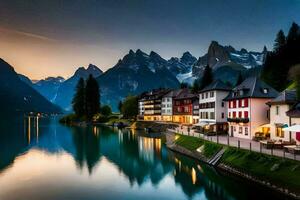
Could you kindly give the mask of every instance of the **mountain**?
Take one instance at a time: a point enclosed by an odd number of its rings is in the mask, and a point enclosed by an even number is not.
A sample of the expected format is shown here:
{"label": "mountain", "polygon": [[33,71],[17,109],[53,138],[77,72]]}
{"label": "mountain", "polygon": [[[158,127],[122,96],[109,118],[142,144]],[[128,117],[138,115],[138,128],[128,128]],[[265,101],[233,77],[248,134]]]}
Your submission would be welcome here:
{"label": "mountain", "polygon": [[[0,108],[1,112],[13,112],[17,111],[24,112],[30,112],[32,111],[37,112],[52,113],[56,113],[61,112],[61,109],[57,106],[54,105],[36,91],[31,87],[20,79],[20,77],[9,64],[2,59],[0,59]],[[25,78],[22,75],[21,78]]]}
{"label": "mountain", "polygon": [[260,52],[256,52],[252,51],[248,52],[246,49],[242,48],[241,50],[237,50],[231,46],[224,46],[220,45],[217,41],[212,41],[208,49],[208,51],[205,55],[200,57],[194,65],[192,71],[193,76],[199,76],[207,64],[214,70],[215,70],[219,67],[224,66],[239,65],[248,69],[250,69],[256,67],[261,66],[264,61],[265,56],[267,52],[266,51]]}
{"label": "mountain", "polygon": [[92,74],[95,78],[100,76],[103,72],[97,66],[90,64],[89,65],[86,70],[84,67],[82,67],[78,68],[72,77],[68,79],[61,83],[57,89],[57,90],[56,94],[52,95],[49,100],[52,98],[52,102],[66,110],[69,111],[72,109],[71,104],[72,100],[75,90],[78,80],[82,77],[82,78],[87,79],[90,74]]}
{"label": "mountain", "polygon": [[170,88],[177,88],[180,84],[176,77],[172,71],[173,67],[170,63],[155,52],[151,51],[149,55],[145,53],[138,49],[136,52],[130,50],[128,54],[123,57],[123,59],[120,59],[116,65],[97,78],[101,91],[101,102],[104,104],[108,104],[112,106],[113,110],[117,110],[118,102],[130,94],[134,95],[152,89],[161,87]]}
{"label": "mountain", "polygon": [[172,58],[168,60],[168,68],[178,80],[179,82],[183,82],[192,83],[194,79],[192,76],[192,68],[196,61],[197,61],[196,57],[192,56],[189,52],[184,52],[181,58],[172,57]]}
{"label": "mountain", "polygon": [[18,74],[19,79],[24,82],[28,85],[32,87],[32,83],[33,84],[31,80],[26,76],[21,74]]}
{"label": "mountain", "polygon": [[58,90],[61,85],[66,80],[62,77],[58,76],[59,77],[49,77],[43,80],[41,80],[33,84],[33,88],[35,89],[46,98],[50,101],[53,102],[55,102],[56,97]]}

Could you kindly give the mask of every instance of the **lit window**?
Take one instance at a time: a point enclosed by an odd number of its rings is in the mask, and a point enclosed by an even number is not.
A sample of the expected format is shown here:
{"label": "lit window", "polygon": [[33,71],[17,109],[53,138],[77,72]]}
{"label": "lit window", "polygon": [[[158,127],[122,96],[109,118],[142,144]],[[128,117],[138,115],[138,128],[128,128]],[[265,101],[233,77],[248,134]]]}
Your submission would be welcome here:
{"label": "lit window", "polygon": [[267,94],[268,92],[268,88],[264,88],[263,91],[264,94]]}

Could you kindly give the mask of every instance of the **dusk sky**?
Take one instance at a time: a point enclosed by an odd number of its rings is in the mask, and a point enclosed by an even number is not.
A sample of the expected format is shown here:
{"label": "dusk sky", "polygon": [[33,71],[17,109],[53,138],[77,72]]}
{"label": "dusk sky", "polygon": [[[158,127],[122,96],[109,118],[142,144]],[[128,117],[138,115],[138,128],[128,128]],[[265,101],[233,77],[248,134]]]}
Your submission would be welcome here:
{"label": "dusk sky", "polygon": [[78,67],[93,63],[104,71],[111,67],[131,49],[135,50],[139,48],[147,53],[152,50],[158,53],[163,57],[167,59],[173,56],[180,56],[184,51],[189,51],[196,57],[202,56],[206,51],[211,40],[215,40],[224,45],[229,44],[238,49],[243,47],[249,50],[262,51],[264,44],[270,49],[273,45],[274,38],[279,29],[287,31],[293,21],[300,23],[300,0],[232,0],[228,1],[222,0],[210,0],[206,1],[194,0],[110,0],[59,0],[0,0],[0,56],[15,67],[16,72],[27,75],[32,79],[40,79],[49,76],[59,76],[70,77]]}

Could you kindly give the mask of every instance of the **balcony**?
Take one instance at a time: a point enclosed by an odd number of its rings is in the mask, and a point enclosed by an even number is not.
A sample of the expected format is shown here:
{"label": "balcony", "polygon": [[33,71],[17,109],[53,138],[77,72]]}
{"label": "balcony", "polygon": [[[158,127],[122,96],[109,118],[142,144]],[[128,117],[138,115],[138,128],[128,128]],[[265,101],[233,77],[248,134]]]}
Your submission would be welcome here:
{"label": "balcony", "polygon": [[242,123],[248,123],[249,122],[249,118],[227,118],[228,123],[229,122]]}

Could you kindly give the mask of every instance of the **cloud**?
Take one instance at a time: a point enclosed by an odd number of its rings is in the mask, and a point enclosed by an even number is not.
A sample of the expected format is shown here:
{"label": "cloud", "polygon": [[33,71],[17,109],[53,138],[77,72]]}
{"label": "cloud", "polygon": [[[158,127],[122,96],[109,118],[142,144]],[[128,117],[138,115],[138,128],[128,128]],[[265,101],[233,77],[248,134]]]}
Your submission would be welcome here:
{"label": "cloud", "polygon": [[44,41],[53,42],[58,41],[56,40],[42,35],[36,34],[35,34],[27,32],[21,31],[0,27],[0,33],[13,34],[20,36],[27,37],[40,40]]}

